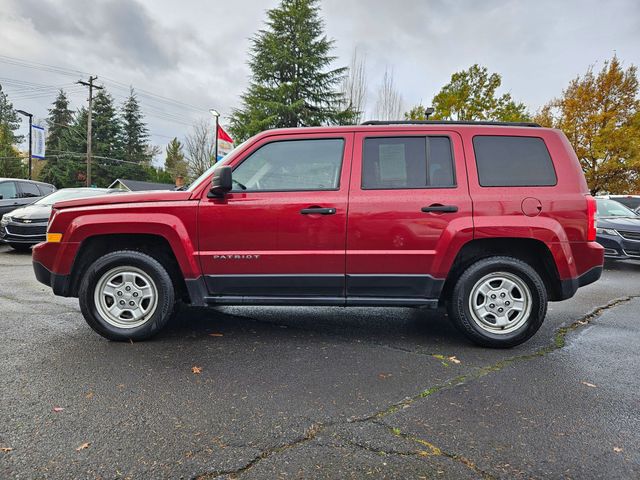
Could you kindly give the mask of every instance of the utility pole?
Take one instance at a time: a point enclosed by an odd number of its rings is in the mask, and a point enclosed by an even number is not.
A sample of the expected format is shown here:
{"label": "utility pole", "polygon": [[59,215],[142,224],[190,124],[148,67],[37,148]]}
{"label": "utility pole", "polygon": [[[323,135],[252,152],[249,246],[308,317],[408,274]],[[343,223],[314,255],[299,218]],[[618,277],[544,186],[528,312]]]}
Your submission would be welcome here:
{"label": "utility pole", "polygon": [[99,90],[104,88],[94,84],[94,81],[99,77],[95,76],[90,76],[88,82],[80,80],[76,83],[89,87],[88,110],[87,133],[87,165],[86,186],[91,187],[91,168],[92,146],[92,112],[93,90],[94,88]]}
{"label": "utility pole", "polygon": [[28,117],[29,121],[29,127],[28,140],[29,144],[28,151],[28,179],[31,180],[32,178],[32,123],[33,115],[23,110],[16,110],[16,112],[20,114]]}

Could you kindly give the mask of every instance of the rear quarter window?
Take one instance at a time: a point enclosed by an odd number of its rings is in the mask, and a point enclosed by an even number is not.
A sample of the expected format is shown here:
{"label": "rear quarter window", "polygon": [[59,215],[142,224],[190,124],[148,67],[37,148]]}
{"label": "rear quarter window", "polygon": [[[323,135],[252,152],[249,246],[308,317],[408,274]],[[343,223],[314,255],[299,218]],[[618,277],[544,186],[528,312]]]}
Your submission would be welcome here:
{"label": "rear quarter window", "polygon": [[543,139],[536,137],[502,136],[481,135],[473,138],[474,151],[480,186],[490,187],[553,186],[557,184],[557,177],[551,157]]}

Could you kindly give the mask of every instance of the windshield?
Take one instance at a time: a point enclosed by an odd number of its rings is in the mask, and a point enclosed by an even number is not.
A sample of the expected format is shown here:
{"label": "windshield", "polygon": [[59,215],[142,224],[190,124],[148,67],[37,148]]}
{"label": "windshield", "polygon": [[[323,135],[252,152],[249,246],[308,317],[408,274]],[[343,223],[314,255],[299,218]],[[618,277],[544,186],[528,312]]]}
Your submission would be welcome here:
{"label": "windshield", "polygon": [[48,195],[33,203],[35,204],[42,205],[52,205],[57,202],[88,197],[103,195],[107,194],[109,191],[102,189],[92,189],[89,188],[85,189],[62,189]]}
{"label": "windshield", "polygon": [[635,218],[639,216],[633,211],[629,209],[620,203],[616,201],[607,199],[597,199],[597,213],[599,217],[631,217]]}
{"label": "windshield", "polygon": [[216,163],[210,167],[195,180],[191,183],[187,189],[187,191],[193,191],[197,185],[198,185],[208,176],[220,166],[228,164],[237,154],[248,141],[247,139],[246,141],[237,146],[228,154],[221,160]]}

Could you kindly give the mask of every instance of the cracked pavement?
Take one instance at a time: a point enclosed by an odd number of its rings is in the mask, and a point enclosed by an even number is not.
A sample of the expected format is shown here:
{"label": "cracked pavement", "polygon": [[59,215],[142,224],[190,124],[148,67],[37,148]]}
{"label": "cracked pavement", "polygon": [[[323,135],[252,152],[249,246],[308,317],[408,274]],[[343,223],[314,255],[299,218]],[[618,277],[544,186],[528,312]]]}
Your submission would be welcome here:
{"label": "cracked pavement", "polygon": [[[640,263],[608,264],[601,281],[580,290],[573,300],[550,304],[547,319],[538,334],[526,344],[510,350],[489,350],[470,345],[449,323],[442,312],[397,308],[254,308],[182,309],[177,321],[154,340],[142,343],[111,343],[98,336],[83,321],[76,300],[55,297],[33,277],[29,257],[0,246],[0,379],[0,448],[12,450],[0,452],[0,478],[259,478],[640,478],[640,357],[636,351],[640,338]],[[192,366],[202,367],[202,374],[192,374]]]}

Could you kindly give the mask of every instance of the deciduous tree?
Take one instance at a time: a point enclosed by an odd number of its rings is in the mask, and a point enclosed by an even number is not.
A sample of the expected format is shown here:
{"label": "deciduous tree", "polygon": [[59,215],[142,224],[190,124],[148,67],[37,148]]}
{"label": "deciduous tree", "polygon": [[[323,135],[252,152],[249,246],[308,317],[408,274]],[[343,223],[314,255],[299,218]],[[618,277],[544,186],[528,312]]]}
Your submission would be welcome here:
{"label": "deciduous tree", "polygon": [[543,107],[536,117],[536,121],[544,125],[562,129],[571,143],[579,159],[590,189],[592,193],[640,193],[640,103],[638,99],[639,87],[637,68],[633,65],[624,69],[619,59],[616,56],[605,62],[601,70],[595,74],[591,66],[584,75],[580,75],[571,81],[560,97],[553,100]]}
{"label": "deciduous tree", "polygon": [[401,95],[395,85],[393,70],[385,69],[385,71],[382,82],[379,88],[375,108],[375,116],[377,120],[399,120],[402,118],[403,100]]}
{"label": "deciduous tree", "polygon": [[[502,82],[501,76],[496,73],[489,73],[487,68],[475,64],[468,69],[454,73],[449,83],[442,88],[433,98],[432,105],[435,110],[430,118],[436,120],[483,121],[526,121],[530,119],[525,105],[514,101],[508,92],[498,96],[497,92]],[[421,119],[411,117],[411,115],[420,115],[420,109],[414,109],[405,115],[411,119]]]}
{"label": "deciduous tree", "polygon": [[215,142],[214,134],[209,123],[203,120],[195,124],[192,129],[191,133],[187,135],[185,140],[186,154],[188,166],[188,176],[191,178],[197,178],[208,168],[215,162],[214,156]]}

